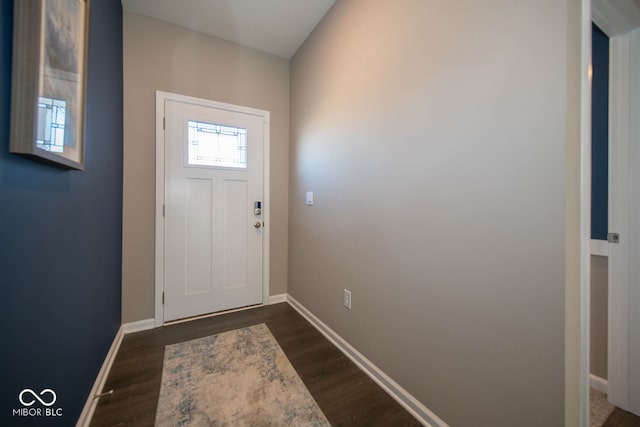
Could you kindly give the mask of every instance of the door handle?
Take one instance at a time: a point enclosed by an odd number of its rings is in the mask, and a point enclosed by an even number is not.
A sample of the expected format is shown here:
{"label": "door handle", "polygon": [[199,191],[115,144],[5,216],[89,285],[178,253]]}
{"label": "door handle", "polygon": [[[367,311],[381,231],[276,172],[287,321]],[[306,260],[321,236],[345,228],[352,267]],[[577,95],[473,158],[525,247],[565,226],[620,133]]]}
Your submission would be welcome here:
{"label": "door handle", "polygon": [[263,224],[259,221],[257,221],[254,225],[255,228],[257,229],[261,227],[262,225]]}

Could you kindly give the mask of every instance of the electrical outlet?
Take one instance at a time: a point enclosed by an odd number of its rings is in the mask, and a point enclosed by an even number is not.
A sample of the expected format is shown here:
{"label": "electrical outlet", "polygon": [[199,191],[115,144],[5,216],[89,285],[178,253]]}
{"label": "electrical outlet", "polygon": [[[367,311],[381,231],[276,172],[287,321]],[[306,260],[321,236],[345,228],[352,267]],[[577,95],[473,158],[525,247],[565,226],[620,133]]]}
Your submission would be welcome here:
{"label": "electrical outlet", "polygon": [[351,291],[344,289],[344,305],[347,309],[351,310],[351,304],[352,296]]}

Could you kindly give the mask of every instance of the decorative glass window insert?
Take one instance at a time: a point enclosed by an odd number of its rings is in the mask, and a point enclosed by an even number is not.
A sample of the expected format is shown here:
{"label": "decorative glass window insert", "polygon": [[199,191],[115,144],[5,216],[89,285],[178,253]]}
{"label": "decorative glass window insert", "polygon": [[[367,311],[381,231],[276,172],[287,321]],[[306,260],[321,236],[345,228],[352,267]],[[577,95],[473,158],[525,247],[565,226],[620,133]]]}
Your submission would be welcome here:
{"label": "decorative glass window insert", "polygon": [[214,124],[204,122],[188,120],[188,165],[247,168],[247,130],[231,126]]}
{"label": "decorative glass window insert", "polygon": [[64,152],[65,124],[66,116],[66,101],[43,97],[38,97],[37,132],[36,139],[36,143],[39,148],[47,151],[60,153]]}

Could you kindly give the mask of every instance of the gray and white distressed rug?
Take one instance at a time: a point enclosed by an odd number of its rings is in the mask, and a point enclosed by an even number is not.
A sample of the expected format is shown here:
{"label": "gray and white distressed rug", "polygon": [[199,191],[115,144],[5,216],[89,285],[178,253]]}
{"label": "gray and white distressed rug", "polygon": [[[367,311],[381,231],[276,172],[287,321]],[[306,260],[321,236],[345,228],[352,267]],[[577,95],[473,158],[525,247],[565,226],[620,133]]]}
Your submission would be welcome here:
{"label": "gray and white distressed rug", "polygon": [[155,426],[283,426],[287,425],[304,426],[331,426],[266,325],[260,324],[178,344],[166,346],[165,351],[161,386]]}
{"label": "gray and white distressed rug", "polygon": [[607,395],[592,388],[590,390],[590,427],[602,427],[615,408],[607,399]]}

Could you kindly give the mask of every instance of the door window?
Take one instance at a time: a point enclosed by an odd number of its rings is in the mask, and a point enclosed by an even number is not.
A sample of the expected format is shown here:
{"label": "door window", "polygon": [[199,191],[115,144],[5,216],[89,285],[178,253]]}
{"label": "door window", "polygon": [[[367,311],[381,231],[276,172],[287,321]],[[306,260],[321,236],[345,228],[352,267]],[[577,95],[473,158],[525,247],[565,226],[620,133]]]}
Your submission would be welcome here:
{"label": "door window", "polygon": [[210,166],[236,168],[247,168],[247,130],[242,128],[218,124],[208,123],[200,121],[188,120],[188,165],[197,166]]}

